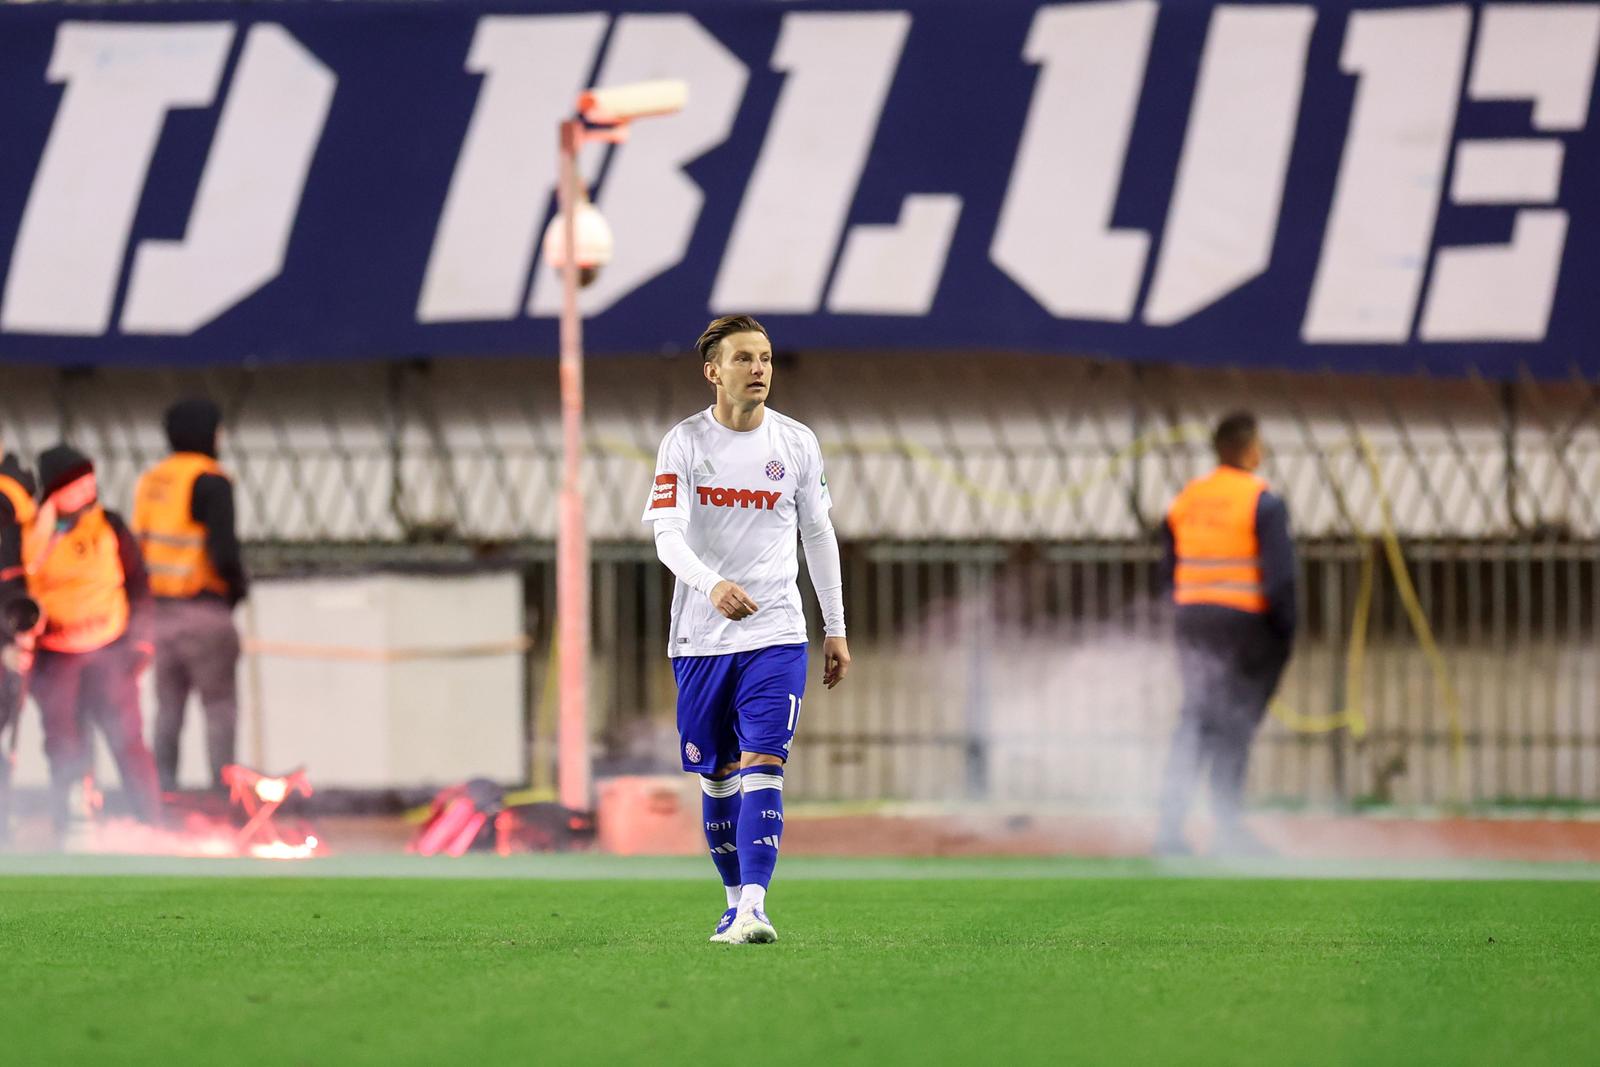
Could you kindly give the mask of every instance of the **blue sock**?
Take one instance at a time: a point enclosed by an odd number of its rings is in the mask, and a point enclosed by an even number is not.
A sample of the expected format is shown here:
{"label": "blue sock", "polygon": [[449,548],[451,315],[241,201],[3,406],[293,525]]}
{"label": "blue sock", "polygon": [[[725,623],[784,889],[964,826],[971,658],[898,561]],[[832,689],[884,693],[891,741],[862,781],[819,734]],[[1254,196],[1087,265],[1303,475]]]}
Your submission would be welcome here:
{"label": "blue sock", "polygon": [[745,800],[740,810],[738,834],[740,879],[748,894],[750,886],[760,886],[758,899],[764,897],[776,864],[783,828],[783,767],[779,765],[755,765],[741,770],[740,774]]}
{"label": "blue sock", "polygon": [[739,855],[736,842],[736,836],[741,810],[740,778],[735,774],[720,781],[701,776],[703,823],[711,857],[726,887],[737,887],[741,884]]}

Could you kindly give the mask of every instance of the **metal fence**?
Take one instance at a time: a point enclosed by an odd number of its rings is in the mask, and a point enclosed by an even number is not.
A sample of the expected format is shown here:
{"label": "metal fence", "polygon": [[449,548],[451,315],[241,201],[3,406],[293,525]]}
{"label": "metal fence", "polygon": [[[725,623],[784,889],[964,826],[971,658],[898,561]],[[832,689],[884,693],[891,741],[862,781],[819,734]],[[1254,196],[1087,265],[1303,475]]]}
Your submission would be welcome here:
{"label": "metal fence", "polygon": [[[1142,803],[1153,793],[1179,696],[1164,607],[1153,586],[1154,527],[1173,491],[1208,465],[1203,430],[1222,410],[1246,404],[1261,413],[1271,451],[1267,474],[1289,501],[1302,546],[1302,638],[1251,770],[1255,796],[1292,802],[1600,801],[1600,667],[1593,638],[1600,609],[1600,430],[1596,383],[1236,374],[979,353],[961,357],[782,355],[774,402],[816,428],[826,448],[845,560],[855,674],[841,689],[807,698],[792,787],[807,798]],[[539,734],[553,596],[550,556],[557,471],[554,367],[546,362],[468,360],[175,373],[9,369],[0,396],[0,440],[27,454],[66,434],[99,459],[107,499],[125,502],[138,470],[162,454],[158,412],[173,396],[202,389],[224,402],[231,418],[223,458],[237,476],[242,524],[258,571],[361,567],[427,560],[518,562],[526,571],[534,674],[529,714]],[[589,366],[591,531],[594,535],[596,733],[603,762],[610,767],[670,767],[672,684],[664,653],[669,582],[638,525],[659,435],[709,399],[692,363],[664,357],[598,360]]]}
{"label": "metal fence", "polygon": [[[1144,805],[1153,797],[1180,696],[1167,607],[1154,588],[1155,548],[1146,544],[969,544],[897,542],[847,545],[845,567],[855,671],[840,689],[807,697],[793,775],[795,795],[818,799],[944,801],[1061,801],[1119,807]],[[1301,544],[1302,619],[1299,643],[1252,765],[1256,799],[1311,804],[1600,801],[1600,651],[1594,646],[1600,594],[1593,546],[1465,543],[1410,544],[1405,551],[1429,632],[1419,635],[1388,576],[1373,581],[1369,606],[1359,596],[1366,564],[1382,575],[1381,546],[1320,541]],[[596,704],[604,750],[620,767],[667,767],[675,750],[663,611],[671,590],[647,546],[607,546],[596,559]],[[530,590],[542,603],[553,604],[550,568],[537,562]],[[1424,643],[1435,641],[1444,674],[1435,674]]]}
{"label": "metal fence", "polygon": [[[1186,479],[1206,469],[1208,425],[1226,409],[1247,404],[1260,412],[1270,449],[1266,474],[1288,501],[1301,537],[1342,537],[1379,528],[1386,499],[1396,531],[1407,538],[1600,539],[1600,389],[1595,382],[1499,382],[1275,373],[1228,373],[998,354],[780,354],[774,402],[817,430],[827,456],[838,528],[848,540],[1139,541]],[[59,372],[7,366],[0,387],[0,435],[27,454],[65,435],[96,456],[109,498],[125,501],[140,469],[164,453],[158,414],[173,396],[202,389],[225,403],[230,423],[223,457],[238,480],[243,533],[253,541],[310,544],[526,543],[554,538],[559,436],[552,360],[459,360],[217,370],[206,374],[115,370]],[[598,540],[635,540],[656,446],[667,428],[711,399],[692,356],[593,359],[588,370],[590,530]]]}

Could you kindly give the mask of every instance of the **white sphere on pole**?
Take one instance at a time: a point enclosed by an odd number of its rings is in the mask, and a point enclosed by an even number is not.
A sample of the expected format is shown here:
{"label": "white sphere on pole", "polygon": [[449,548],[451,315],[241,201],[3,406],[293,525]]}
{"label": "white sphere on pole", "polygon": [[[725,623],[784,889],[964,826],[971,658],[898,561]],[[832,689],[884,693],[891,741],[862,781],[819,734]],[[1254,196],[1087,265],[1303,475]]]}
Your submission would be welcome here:
{"label": "white sphere on pole", "polygon": [[[575,250],[577,267],[586,272],[595,272],[611,260],[613,249],[613,236],[609,224],[591,202],[584,200],[576,210]],[[543,258],[548,265],[558,270],[564,267],[566,260],[566,217],[562,214],[556,214],[543,236]]]}

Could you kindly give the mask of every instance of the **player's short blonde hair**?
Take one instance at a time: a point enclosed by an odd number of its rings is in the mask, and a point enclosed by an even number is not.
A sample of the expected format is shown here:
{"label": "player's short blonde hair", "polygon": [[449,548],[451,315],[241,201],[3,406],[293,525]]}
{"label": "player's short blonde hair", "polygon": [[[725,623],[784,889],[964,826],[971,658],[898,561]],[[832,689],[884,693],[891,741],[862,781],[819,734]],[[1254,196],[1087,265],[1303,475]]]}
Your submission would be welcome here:
{"label": "player's short blonde hair", "polygon": [[709,363],[717,358],[721,341],[732,334],[743,332],[757,332],[771,339],[764,327],[754,317],[747,315],[721,316],[710,323],[697,341],[697,347],[704,361]]}

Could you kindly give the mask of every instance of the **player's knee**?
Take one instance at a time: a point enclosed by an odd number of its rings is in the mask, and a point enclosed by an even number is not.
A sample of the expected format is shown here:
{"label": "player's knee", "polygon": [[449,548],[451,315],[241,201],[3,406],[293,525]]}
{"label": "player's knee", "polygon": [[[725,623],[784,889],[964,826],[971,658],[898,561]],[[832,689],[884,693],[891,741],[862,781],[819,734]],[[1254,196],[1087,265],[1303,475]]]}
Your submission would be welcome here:
{"label": "player's knee", "polygon": [[741,783],[738,774],[732,774],[718,778],[703,773],[700,777],[700,787],[705,796],[714,799],[722,799],[736,795],[741,791]]}
{"label": "player's knee", "polygon": [[781,766],[784,762],[783,758],[763,753],[754,753],[746,752],[741,755],[741,766],[747,768],[753,766]]}
{"label": "player's knee", "polygon": [[717,781],[728,777],[737,774],[740,768],[740,764],[734,762],[730,762],[719,767],[714,771],[708,774],[701,774],[702,779],[706,781]]}

